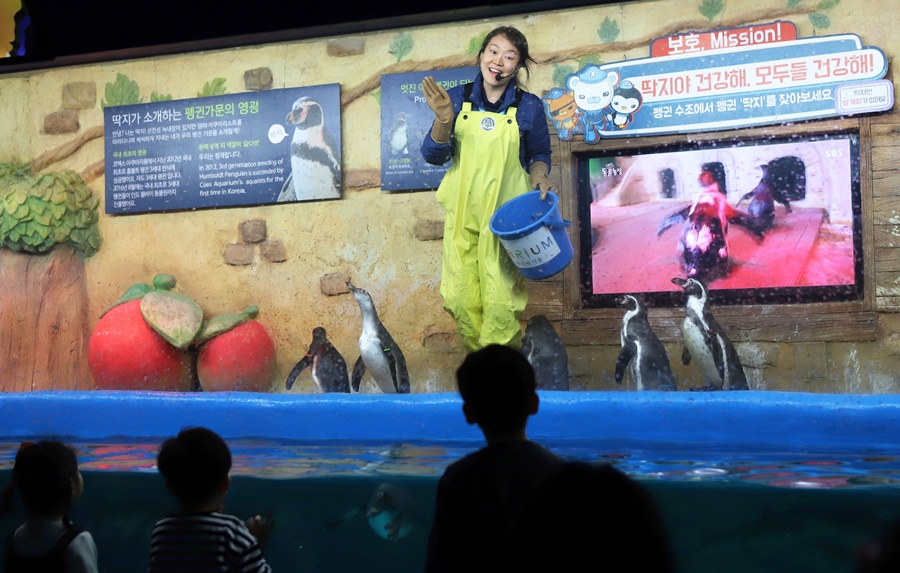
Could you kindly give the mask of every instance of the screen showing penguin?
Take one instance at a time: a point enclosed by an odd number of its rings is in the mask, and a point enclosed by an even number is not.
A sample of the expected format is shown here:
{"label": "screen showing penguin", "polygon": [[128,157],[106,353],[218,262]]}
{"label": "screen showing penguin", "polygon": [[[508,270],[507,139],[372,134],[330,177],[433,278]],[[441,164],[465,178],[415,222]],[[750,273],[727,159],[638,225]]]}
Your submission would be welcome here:
{"label": "screen showing penguin", "polygon": [[317,327],[312,331],[313,339],[306,353],[289,374],[286,381],[286,389],[290,390],[298,376],[302,373],[304,369],[311,365],[311,372],[313,380],[322,392],[339,392],[350,393],[350,387],[348,371],[344,358],[328,339],[324,328]]}
{"label": "screen showing penguin", "polygon": [[525,331],[521,350],[534,370],[538,390],[568,390],[570,376],[567,353],[563,342],[552,325],[547,318],[541,315],[537,315],[529,319]]}
{"label": "screen showing penguin", "polygon": [[682,328],[684,347],[682,355],[682,363],[688,365],[693,358],[701,371],[706,386],[691,389],[693,390],[749,390],[749,385],[738,354],[726,333],[713,316],[709,302],[709,292],[707,287],[701,280],[676,277],[671,279],[674,284],[682,288],[687,297]]}
{"label": "screen showing penguin", "polygon": [[410,382],[405,358],[400,348],[379,319],[372,299],[368,292],[349,283],[347,285],[359,306],[362,316],[362,327],[359,343],[360,356],[356,362],[352,374],[351,385],[354,392],[358,392],[363,375],[368,370],[383,393],[410,393]]}
{"label": "screen showing penguin", "polygon": [[662,144],[632,140],[577,154],[577,204],[579,224],[580,302],[582,308],[620,308],[617,299],[626,294],[640,294],[652,308],[683,306],[683,293],[669,281],[671,277],[697,278],[709,286],[715,304],[789,304],[864,300],[863,230],[861,176],[861,137],[857,129],[838,132],[714,139]]}
{"label": "screen showing penguin", "polygon": [[637,390],[676,391],[677,386],[665,347],[652,329],[648,317],[645,302],[639,295],[625,294],[619,301],[626,311],[623,317],[620,337],[621,343],[621,350],[616,362],[615,379],[617,383],[622,384],[626,370],[630,372]]}

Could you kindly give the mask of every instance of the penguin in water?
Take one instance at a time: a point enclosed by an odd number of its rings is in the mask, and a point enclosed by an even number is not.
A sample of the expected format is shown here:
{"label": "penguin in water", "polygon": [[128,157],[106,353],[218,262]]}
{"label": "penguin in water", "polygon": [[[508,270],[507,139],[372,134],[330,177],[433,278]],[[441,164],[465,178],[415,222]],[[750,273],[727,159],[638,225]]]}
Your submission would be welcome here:
{"label": "penguin in water", "polygon": [[291,172],[285,181],[276,201],[281,202],[339,198],[341,186],[341,171],[340,158],[335,155],[336,146],[325,128],[324,110],[317,101],[309,97],[301,97],[294,102],[292,110],[286,117],[286,123],[295,127],[291,145]]}
{"label": "penguin in water", "polygon": [[361,380],[368,368],[380,389],[385,393],[410,393],[410,382],[405,358],[401,350],[379,319],[371,297],[368,292],[349,283],[347,284],[358,304],[362,315],[362,330],[359,340],[360,355],[354,366],[351,383],[354,392],[358,392]]}
{"label": "penguin in water", "polygon": [[367,502],[350,510],[338,519],[330,521],[325,524],[326,529],[334,529],[348,522],[358,516],[364,514],[371,528],[376,534],[385,539],[396,543],[410,534],[414,528],[415,523],[421,521],[414,511],[414,501],[408,492],[402,488],[388,483],[378,485],[375,492]]}
{"label": "penguin in water", "polygon": [[306,354],[293,368],[286,381],[286,388],[290,391],[296,379],[306,367],[312,365],[311,371],[313,380],[322,392],[350,392],[350,386],[347,366],[343,357],[327,338],[325,328],[317,327],[312,330],[313,339]]}
{"label": "penguin in water", "polygon": [[707,286],[700,280],[693,278],[684,279],[677,277],[672,279],[673,283],[681,287],[688,296],[682,326],[684,345],[681,362],[686,365],[695,357],[703,375],[705,386],[693,390],[749,390],[749,385],[737,352],[727,335],[712,314],[708,300],[709,294]]}
{"label": "penguin in water", "polygon": [[409,138],[408,129],[408,115],[401,111],[397,115],[392,126],[389,131],[389,142],[392,155],[408,155],[408,149]]}
{"label": "penguin in water", "polygon": [[563,342],[547,318],[539,314],[529,319],[525,331],[521,350],[534,370],[537,384],[537,390],[569,390],[569,370],[567,353]]}
{"label": "penguin in water", "polygon": [[638,391],[645,390],[674,391],[678,389],[670,365],[668,355],[662,343],[652,329],[648,317],[645,303],[639,295],[627,294],[617,300],[626,310],[622,320],[622,327],[620,337],[622,348],[616,362],[615,373],[615,381],[621,385],[626,369],[629,369]]}

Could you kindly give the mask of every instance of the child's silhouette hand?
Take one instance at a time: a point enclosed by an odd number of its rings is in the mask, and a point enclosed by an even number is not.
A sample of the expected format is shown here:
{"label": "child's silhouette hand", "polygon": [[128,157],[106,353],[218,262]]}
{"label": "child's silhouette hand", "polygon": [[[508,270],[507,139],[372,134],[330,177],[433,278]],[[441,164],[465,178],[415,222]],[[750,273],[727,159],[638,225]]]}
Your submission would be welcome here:
{"label": "child's silhouette hand", "polygon": [[246,520],[246,525],[251,534],[255,536],[261,549],[263,549],[275,523],[270,512],[264,519],[259,514]]}

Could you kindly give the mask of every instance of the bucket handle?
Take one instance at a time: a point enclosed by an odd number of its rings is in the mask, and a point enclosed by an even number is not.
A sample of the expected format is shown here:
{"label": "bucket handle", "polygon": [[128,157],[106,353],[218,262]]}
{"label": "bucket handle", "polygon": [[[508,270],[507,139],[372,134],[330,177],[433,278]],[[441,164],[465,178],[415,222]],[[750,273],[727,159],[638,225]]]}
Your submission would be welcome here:
{"label": "bucket handle", "polygon": [[571,227],[572,224],[571,221],[565,220],[557,221],[552,222],[544,221],[544,225],[551,229],[556,228],[564,228]]}

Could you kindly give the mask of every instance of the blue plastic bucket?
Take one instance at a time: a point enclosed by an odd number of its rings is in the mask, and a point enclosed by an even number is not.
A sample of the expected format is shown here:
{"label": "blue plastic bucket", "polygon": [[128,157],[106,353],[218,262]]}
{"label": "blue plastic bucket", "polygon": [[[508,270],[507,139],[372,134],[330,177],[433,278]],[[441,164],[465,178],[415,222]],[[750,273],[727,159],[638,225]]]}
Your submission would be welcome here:
{"label": "blue plastic bucket", "polygon": [[558,195],[549,191],[545,199],[540,199],[540,191],[531,191],[515,198],[500,206],[492,216],[490,222],[490,230],[499,237],[501,243],[520,272],[526,279],[537,280],[549,278],[561,272],[572,260],[574,252],[572,244],[566,229],[571,226],[571,222],[563,220],[558,209]]}

